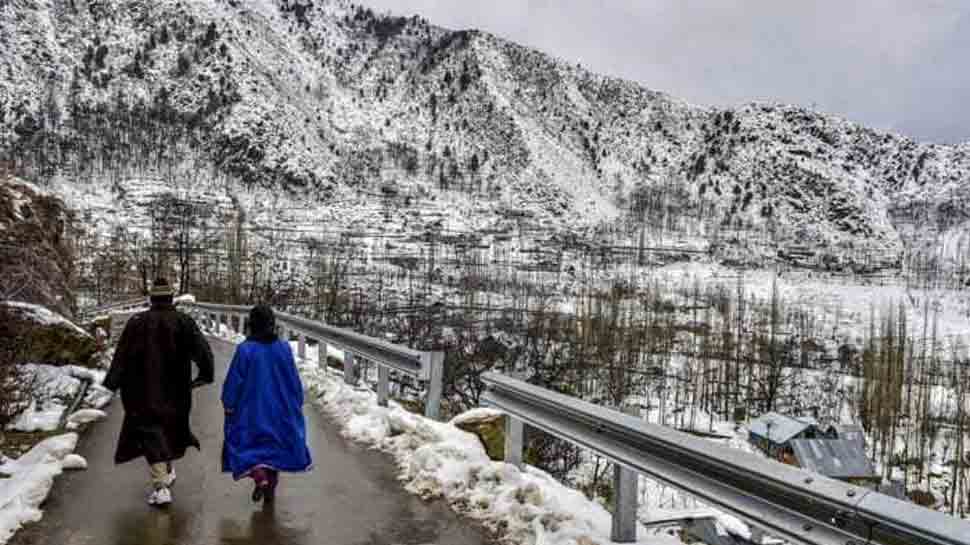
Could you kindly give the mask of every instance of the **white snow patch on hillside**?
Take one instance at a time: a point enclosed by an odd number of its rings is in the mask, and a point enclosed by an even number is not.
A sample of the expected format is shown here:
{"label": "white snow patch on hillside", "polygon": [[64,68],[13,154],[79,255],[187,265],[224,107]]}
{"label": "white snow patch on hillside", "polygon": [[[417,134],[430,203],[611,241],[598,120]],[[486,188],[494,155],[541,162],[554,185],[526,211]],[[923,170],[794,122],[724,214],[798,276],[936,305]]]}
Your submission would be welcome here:
{"label": "white snow patch on hillside", "polygon": [[687,285],[695,279],[713,285],[720,284],[729,288],[737,286],[736,278],[741,274],[746,298],[754,297],[761,301],[769,301],[772,295],[772,283],[776,280],[779,297],[786,307],[811,312],[821,324],[820,331],[833,340],[860,344],[867,336],[871,318],[881,319],[890,308],[897,313],[901,307],[907,312],[910,334],[918,338],[923,334],[924,317],[931,325],[936,318],[939,337],[956,342],[962,339],[965,347],[970,329],[970,296],[964,291],[952,289],[925,289],[907,286],[902,278],[890,277],[880,282],[866,282],[860,279],[836,277],[816,271],[782,270],[777,272],[770,270],[747,270],[740,273],[732,268],[710,263],[688,262],[664,267],[650,274],[667,281]]}

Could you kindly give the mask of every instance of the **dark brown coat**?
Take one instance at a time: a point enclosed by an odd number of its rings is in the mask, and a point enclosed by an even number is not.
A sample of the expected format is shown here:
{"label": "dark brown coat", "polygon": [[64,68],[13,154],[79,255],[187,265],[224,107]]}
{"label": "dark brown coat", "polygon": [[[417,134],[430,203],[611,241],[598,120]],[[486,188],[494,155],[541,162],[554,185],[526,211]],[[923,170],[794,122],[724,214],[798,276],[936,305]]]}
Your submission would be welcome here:
{"label": "dark brown coat", "polygon": [[150,464],[182,458],[188,446],[201,447],[189,427],[193,383],[191,360],[200,368],[196,383],[212,383],[214,374],[212,353],[208,343],[191,317],[178,311],[170,304],[155,304],[150,310],[133,316],[126,325],[119,342],[109,371],[103,385],[112,390],[120,389],[125,415],[114,461],[119,464],[144,456]]}

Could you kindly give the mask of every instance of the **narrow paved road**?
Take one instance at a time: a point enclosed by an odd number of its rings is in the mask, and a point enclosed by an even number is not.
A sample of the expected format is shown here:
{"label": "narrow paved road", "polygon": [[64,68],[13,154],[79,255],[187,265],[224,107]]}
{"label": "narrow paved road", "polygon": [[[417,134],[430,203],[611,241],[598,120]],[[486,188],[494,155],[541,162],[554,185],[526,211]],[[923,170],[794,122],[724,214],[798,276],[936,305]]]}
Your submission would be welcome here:
{"label": "narrow paved road", "polygon": [[406,492],[396,480],[391,458],[345,441],[334,426],[309,405],[305,409],[309,439],[316,468],[309,474],[283,475],[275,508],[264,509],[250,500],[250,481],[236,482],[219,471],[223,417],[218,393],[234,346],[212,339],[216,363],[217,384],[196,391],[192,425],[202,444],[202,452],[191,450],[176,466],[178,480],[173,489],[174,503],[167,511],[152,509],[145,503],[147,468],[141,460],[115,467],[112,457],[122,418],[120,399],[110,405],[108,418],[83,437],[79,452],[89,460],[89,470],[61,476],[55,484],[42,521],[21,531],[11,542],[16,545],[34,544],[67,545],[275,545],[473,545],[487,543],[484,533],[458,518],[445,504],[424,502]]}

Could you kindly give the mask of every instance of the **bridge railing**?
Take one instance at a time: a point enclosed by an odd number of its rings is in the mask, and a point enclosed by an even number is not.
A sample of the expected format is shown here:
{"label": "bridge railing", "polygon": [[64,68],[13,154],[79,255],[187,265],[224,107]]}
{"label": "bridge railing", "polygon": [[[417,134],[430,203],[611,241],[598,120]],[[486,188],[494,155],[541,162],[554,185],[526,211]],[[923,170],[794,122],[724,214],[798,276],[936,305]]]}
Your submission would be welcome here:
{"label": "bridge railing", "polygon": [[148,301],[148,297],[139,297],[90,308],[82,309],[79,313],[79,317],[82,321],[92,319],[99,315],[109,313],[113,311],[120,311],[142,307],[146,306]]}
{"label": "bridge railing", "polygon": [[[277,322],[286,340],[296,337],[299,357],[305,359],[308,340],[318,343],[318,359],[321,366],[327,366],[328,346],[343,352],[343,366],[345,381],[353,386],[356,381],[356,368],[359,364],[358,358],[376,364],[378,373],[376,389],[380,406],[387,406],[389,395],[390,373],[395,372],[410,376],[426,384],[425,415],[436,420],[440,418],[444,373],[444,353],[436,351],[420,351],[334,326],[281,312],[277,312]],[[243,333],[251,307],[226,305],[201,302],[183,302],[179,306],[198,316],[205,316],[217,323],[224,323],[232,330]]]}
{"label": "bridge railing", "polygon": [[482,377],[487,388],[482,403],[506,412],[506,462],[522,465],[524,425],[531,426],[592,451],[618,464],[614,476],[613,541],[621,543],[636,542],[638,473],[691,494],[703,502],[741,518],[763,532],[802,545],[967,545],[970,541],[970,523],[869,490],[723,446],[628,415],[538,387],[507,376],[490,373]]}

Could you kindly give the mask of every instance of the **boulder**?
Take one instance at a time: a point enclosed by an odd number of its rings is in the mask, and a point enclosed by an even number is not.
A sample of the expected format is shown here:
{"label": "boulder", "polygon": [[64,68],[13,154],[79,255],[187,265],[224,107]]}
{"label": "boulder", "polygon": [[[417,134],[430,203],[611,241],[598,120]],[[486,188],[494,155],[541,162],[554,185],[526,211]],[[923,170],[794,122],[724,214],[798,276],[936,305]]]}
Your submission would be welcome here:
{"label": "boulder", "polygon": [[489,409],[475,409],[454,417],[451,423],[460,429],[478,437],[490,459],[497,461],[504,461],[505,451],[505,422],[506,416],[501,412]]}
{"label": "boulder", "polygon": [[70,365],[90,366],[96,363],[93,358],[98,348],[95,338],[64,317],[43,307],[22,302],[2,301],[0,305],[0,345],[12,348],[14,363],[40,363],[58,365]]}

